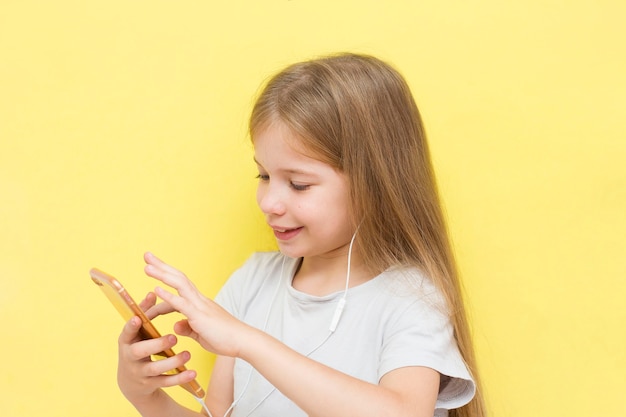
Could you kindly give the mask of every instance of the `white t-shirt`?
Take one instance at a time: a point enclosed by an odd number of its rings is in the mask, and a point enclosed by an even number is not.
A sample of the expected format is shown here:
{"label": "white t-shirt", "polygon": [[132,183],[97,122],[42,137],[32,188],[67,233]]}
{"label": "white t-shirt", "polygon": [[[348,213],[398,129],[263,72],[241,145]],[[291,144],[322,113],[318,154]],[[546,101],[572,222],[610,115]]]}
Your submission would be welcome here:
{"label": "white t-shirt", "polygon": [[[290,285],[300,260],[286,257],[277,251],[255,254],[231,276],[216,298],[217,302],[237,318],[273,336],[295,350],[319,362],[359,379],[376,384],[388,371],[407,366],[424,366],[437,370],[442,376],[442,383],[436,405],[435,417],[446,416],[447,410],[457,408],[468,403],[474,395],[475,386],[458,350],[442,299],[432,284],[415,269],[391,269],[364,283],[348,290],[344,311],[334,333],[328,330],[343,291],[320,297],[300,292]],[[237,359],[234,371],[234,399],[241,397],[233,412],[232,417],[257,416],[301,417],[307,415],[244,361]]]}

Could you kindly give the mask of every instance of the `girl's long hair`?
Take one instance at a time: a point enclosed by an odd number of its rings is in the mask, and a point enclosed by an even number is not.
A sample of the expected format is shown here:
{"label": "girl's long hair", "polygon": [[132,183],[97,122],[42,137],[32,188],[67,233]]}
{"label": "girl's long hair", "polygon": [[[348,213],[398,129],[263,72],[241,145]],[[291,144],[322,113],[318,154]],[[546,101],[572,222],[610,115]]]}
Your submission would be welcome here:
{"label": "girl's long hair", "polygon": [[275,120],[285,123],[315,157],[344,173],[349,181],[354,226],[360,224],[357,240],[361,257],[369,271],[380,272],[392,266],[412,265],[424,272],[439,290],[446,301],[458,347],[477,385],[477,394],[469,404],[459,409],[450,411],[450,416],[467,417],[482,417],[486,414],[476,367],[476,362],[455,262],[444,219],[421,117],[409,88],[403,77],[387,63],[368,55],[340,54],[294,64],[271,78],[258,98],[251,114],[250,125],[251,136]]}

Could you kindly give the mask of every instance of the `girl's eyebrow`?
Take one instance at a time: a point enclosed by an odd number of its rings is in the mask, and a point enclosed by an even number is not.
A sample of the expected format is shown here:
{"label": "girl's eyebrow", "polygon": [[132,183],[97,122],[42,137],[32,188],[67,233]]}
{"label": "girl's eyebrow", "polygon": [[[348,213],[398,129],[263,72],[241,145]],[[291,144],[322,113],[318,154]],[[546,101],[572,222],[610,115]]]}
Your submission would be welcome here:
{"label": "girl's eyebrow", "polygon": [[[289,174],[296,174],[312,176],[316,175],[316,173],[311,171],[302,170],[293,168],[289,168],[291,169],[281,169],[281,172],[282,171]],[[257,157],[253,157],[254,162],[259,166],[262,167],[264,166],[255,158]]]}

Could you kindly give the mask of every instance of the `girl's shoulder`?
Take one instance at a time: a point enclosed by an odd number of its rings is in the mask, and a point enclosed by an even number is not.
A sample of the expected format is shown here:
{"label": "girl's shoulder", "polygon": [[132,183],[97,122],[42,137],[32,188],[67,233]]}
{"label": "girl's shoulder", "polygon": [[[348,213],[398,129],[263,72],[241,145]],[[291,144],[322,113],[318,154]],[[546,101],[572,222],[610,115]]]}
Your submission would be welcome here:
{"label": "girl's shoulder", "polygon": [[445,304],[444,299],[441,293],[429,277],[416,267],[410,266],[396,266],[388,269],[382,273],[377,278],[378,284],[384,292],[398,298],[402,298],[407,297],[412,299],[439,309],[444,309]]}

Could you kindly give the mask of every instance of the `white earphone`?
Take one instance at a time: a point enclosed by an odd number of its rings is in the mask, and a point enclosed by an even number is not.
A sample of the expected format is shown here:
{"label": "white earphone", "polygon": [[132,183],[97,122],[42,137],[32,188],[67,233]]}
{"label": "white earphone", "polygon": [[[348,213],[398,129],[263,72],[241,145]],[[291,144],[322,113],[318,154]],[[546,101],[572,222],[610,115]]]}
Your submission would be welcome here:
{"label": "white earphone", "polygon": [[345,307],[347,295],[349,287],[351,266],[351,262],[352,248],[359,228],[358,226],[351,239],[349,247],[347,264],[347,268],[345,288],[344,293],[341,299],[340,299],[329,328],[330,332],[334,333],[338,324],[342,314]]}

